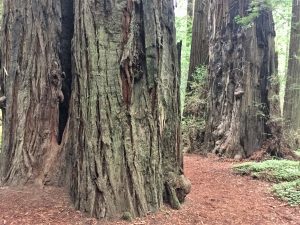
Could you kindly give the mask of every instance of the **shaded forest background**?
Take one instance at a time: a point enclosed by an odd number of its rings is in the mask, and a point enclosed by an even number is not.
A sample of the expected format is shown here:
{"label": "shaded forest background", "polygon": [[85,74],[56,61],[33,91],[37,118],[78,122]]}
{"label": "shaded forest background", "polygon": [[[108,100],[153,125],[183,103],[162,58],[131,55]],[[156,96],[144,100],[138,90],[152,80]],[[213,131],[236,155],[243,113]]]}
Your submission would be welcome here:
{"label": "shaded forest background", "polygon": [[[280,97],[281,109],[283,106],[284,96],[286,77],[288,56],[290,36],[291,23],[292,1],[288,0],[278,1],[276,0],[272,2],[274,6],[273,11],[273,15],[275,23],[276,35],[275,39],[276,51],[278,54],[278,61],[280,62],[278,66],[278,75],[280,82]],[[183,41],[182,49],[181,68],[182,72],[181,89],[181,94],[182,102],[185,102],[186,91],[187,81],[187,76],[189,69],[191,48],[192,34],[192,18],[187,15],[187,0],[177,0],[177,7],[175,7],[177,40],[178,42]],[[201,66],[199,66],[198,74],[201,75]],[[182,108],[184,108],[184,104],[182,104]]]}
{"label": "shaded forest background", "polygon": [[[208,91],[207,70],[207,65],[198,65],[194,72],[191,75],[195,80],[188,82],[189,71],[189,67],[191,60],[191,50],[193,18],[188,15],[187,1],[183,0],[177,0],[176,17],[177,41],[183,41],[182,48],[181,68],[182,72],[181,89],[182,110],[183,116],[182,126],[183,132],[183,145],[184,151],[195,151],[202,147],[200,142],[204,142],[204,136],[207,118],[206,111],[207,100],[205,95],[202,93]],[[292,5],[292,1],[288,0],[280,1],[277,0],[267,1],[267,4],[271,5],[274,22],[276,35],[275,38],[275,49],[277,61],[277,73],[272,75],[273,82],[279,85],[279,92],[275,93],[273,97],[279,100],[280,106],[280,114],[278,120],[285,122],[283,118],[283,110],[286,82],[286,76],[288,71],[289,49],[291,27]],[[294,142],[298,137],[298,131],[291,132],[286,130],[284,131],[286,140]],[[246,20],[249,18],[239,20],[244,27],[250,26],[248,25]],[[299,146],[293,144],[292,149],[297,150]],[[193,86],[192,90],[189,90],[188,85]],[[200,1],[204,4],[205,1]]]}

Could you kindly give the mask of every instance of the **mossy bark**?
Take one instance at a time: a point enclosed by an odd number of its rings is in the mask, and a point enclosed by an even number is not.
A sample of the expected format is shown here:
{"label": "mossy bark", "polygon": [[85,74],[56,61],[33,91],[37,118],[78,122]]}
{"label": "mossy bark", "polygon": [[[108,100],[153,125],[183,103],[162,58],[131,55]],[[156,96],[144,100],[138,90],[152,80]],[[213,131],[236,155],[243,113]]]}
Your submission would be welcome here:
{"label": "mossy bark", "polygon": [[270,102],[270,98],[274,91],[271,91],[271,79],[275,69],[274,35],[275,37],[274,25],[271,11],[263,7],[258,16],[250,26],[244,26],[237,24],[235,19],[238,15],[242,17],[247,16],[249,7],[250,1],[246,0],[238,1],[233,0],[225,1],[221,1],[213,0],[210,5],[209,19],[210,29],[210,41],[209,82],[208,117],[206,125],[206,136],[205,140],[207,152],[212,152],[216,154],[239,158],[244,157],[248,157],[261,147],[265,140],[271,136],[272,129],[269,125],[271,114],[276,112]]}
{"label": "mossy bark", "polygon": [[3,93],[6,98],[6,105],[4,106],[3,139],[3,143],[1,155],[1,174],[2,182],[9,184],[18,184],[27,182],[44,183],[47,179],[49,170],[60,150],[58,142],[59,107],[59,103],[63,101],[63,94],[61,90],[63,79],[65,75],[62,72],[59,56],[60,52],[61,14],[61,6],[60,2],[48,0],[49,1],[4,1],[4,13],[2,31],[1,60],[1,84]]}
{"label": "mossy bark", "polygon": [[98,218],[120,216],[128,211],[132,216],[144,215],[150,211],[156,211],[161,207],[164,201],[176,208],[190,190],[190,183],[183,175],[183,156],[180,150],[180,99],[179,94],[180,78],[175,34],[173,0],[144,0],[96,1],[88,0],[34,1],[33,2],[5,1],[4,34],[2,45],[2,77],[7,99],[5,109],[4,143],[1,158],[1,175],[3,184],[22,184],[31,183],[65,185],[69,190],[76,207]]}

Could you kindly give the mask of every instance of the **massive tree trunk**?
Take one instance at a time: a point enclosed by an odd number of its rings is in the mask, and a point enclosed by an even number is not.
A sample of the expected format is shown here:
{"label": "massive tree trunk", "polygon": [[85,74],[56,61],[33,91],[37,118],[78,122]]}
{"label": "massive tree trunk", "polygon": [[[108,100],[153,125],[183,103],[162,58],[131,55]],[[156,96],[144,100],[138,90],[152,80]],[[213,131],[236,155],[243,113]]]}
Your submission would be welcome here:
{"label": "massive tree trunk", "polygon": [[193,80],[192,75],[197,67],[201,65],[207,65],[208,63],[208,44],[209,40],[208,31],[208,10],[209,4],[208,0],[199,0],[195,2],[195,6],[193,24],[192,37],[191,52],[190,56],[189,73],[188,81],[189,81]]}
{"label": "massive tree trunk", "polygon": [[206,132],[206,143],[208,151],[218,154],[237,158],[250,156],[254,151],[259,149],[267,138],[271,136],[270,117],[270,111],[275,111],[270,104],[270,86],[271,76],[274,72],[275,67],[274,58],[274,37],[275,35],[272,14],[266,7],[262,8],[257,18],[255,18],[251,26],[244,26],[237,24],[235,18],[239,15],[242,17],[247,16],[250,0],[244,0],[239,1],[233,0],[225,1],[213,0],[210,5],[209,19],[210,29],[210,51],[209,73],[210,85],[208,105],[208,116]]}
{"label": "massive tree trunk", "polygon": [[55,0],[50,0],[46,1],[4,1],[3,36],[1,50],[2,85],[6,99],[6,103],[4,115],[5,118],[3,126],[3,149],[1,159],[1,173],[4,184],[15,184],[24,183],[30,180],[41,184],[46,179],[50,166],[54,160],[60,149],[58,141],[59,132],[59,102],[63,102],[63,94],[61,90],[63,77],[60,61],[60,35],[62,32],[61,19],[61,3]]}
{"label": "massive tree trunk", "polygon": [[73,1],[21,1],[5,1],[4,35],[2,47],[2,65],[6,99],[5,114],[4,141],[1,168],[2,184],[22,184],[32,182],[43,184],[59,184],[69,186],[70,193],[77,208],[99,218],[118,216],[127,211],[135,216],[158,210],[164,200],[177,209],[190,189],[189,181],[183,176],[183,158],[180,148],[180,137],[179,70],[175,34],[173,0],[134,1],[130,0],[110,1],[75,0]]}
{"label": "massive tree trunk", "polygon": [[291,31],[290,36],[290,44],[289,51],[288,66],[286,86],[284,104],[284,117],[286,121],[287,125],[287,129],[290,129],[295,131],[299,130],[300,126],[300,118],[299,114],[300,106],[300,74],[299,76],[300,66],[299,54],[300,48],[300,2],[297,0],[293,0],[292,11]]}

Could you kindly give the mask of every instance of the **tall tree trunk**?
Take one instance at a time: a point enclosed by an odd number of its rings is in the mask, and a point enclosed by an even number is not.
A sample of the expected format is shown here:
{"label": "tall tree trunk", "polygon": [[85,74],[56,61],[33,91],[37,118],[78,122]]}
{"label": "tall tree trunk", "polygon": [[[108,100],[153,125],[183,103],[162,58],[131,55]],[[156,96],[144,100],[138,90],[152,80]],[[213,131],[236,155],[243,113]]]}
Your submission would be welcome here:
{"label": "tall tree trunk", "polygon": [[41,184],[45,180],[49,169],[57,154],[60,150],[58,141],[59,131],[59,102],[63,102],[63,94],[61,90],[62,82],[64,76],[62,72],[59,55],[60,55],[61,13],[61,6],[60,2],[52,0],[46,1],[4,1],[3,36],[1,49],[2,57],[1,56],[2,80],[6,99],[5,114],[5,119],[3,129],[3,150],[1,158],[1,172],[3,181],[7,184],[17,184],[26,182],[30,180]]}
{"label": "tall tree trunk", "polygon": [[[195,2],[192,32],[192,39],[189,63],[189,67],[187,83],[187,92],[184,110],[185,124],[187,125],[185,133],[188,137],[185,141],[188,145],[188,151],[192,152],[199,151],[204,141],[205,125],[206,106],[207,92],[207,84],[206,67],[208,63],[208,44],[209,40],[208,33],[208,18],[209,0],[199,0]],[[195,74],[196,69],[201,67],[201,74]],[[193,122],[197,121],[197,123]]]}
{"label": "tall tree trunk", "polygon": [[207,65],[208,63],[208,46],[209,42],[208,29],[208,10],[209,4],[208,0],[199,0],[195,2],[195,7],[193,23],[192,37],[191,52],[190,56],[189,73],[188,81],[192,81],[192,75],[197,67],[201,65]]}
{"label": "tall tree trunk", "polygon": [[127,211],[135,216],[158,210],[164,200],[177,209],[190,189],[190,184],[183,174],[183,158],[180,148],[180,126],[179,69],[175,34],[173,0],[134,1],[130,0],[113,1],[109,0],[99,1],[86,0],[36,1],[15,1],[5,1],[4,35],[2,49],[2,63],[6,97],[5,114],[4,141],[1,168],[2,184],[21,184],[32,182],[43,184],[60,184],[68,187],[76,207],[99,218],[118,216]]}
{"label": "tall tree trunk", "polygon": [[286,85],[284,103],[284,117],[286,121],[288,126],[287,128],[296,131],[300,129],[300,118],[299,114],[300,106],[300,78],[299,74],[300,68],[300,59],[299,61],[300,53],[299,55],[300,47],[300,2],[297,0],[293,0],[292,11],[291,31],[290,36],[290,42],[288,64],[287,78]]}
{"label": "tall tree trunk", "polygon": [[188,18],[193,18],[194,8],[194,3],[195,5],[194,1],[196,0],[188,0],[187,3],[187,14]]}
{"label": "tall tree trunk", "polygon": [[258,16],[253,22],[252,26],[246,28],[236,23],[236,16],[247,16],[250,0],[244,0],[238,1],[232,0],[226,1],[212,0],[210,7],[209,17],[210,31],[210,53],[209,72],[210,86],[208,105],[208,116],[206,132],[206,143],[208,150],[217,154],[240,158],[250,156],[254,151],[259,149],[271,133],[271,129],[267,122],[270,120],[270,111],[272,110],[269,99],[270,95],[270,79],[275,70],[274,55],[274,31],[272,13],[265,8],[262,8]]}
{"label": "tall tree trunk", "polygon": [[193,21],[194,4],[194,0],[188,0],[187,3],[187,24],[186,41],[186,47],[189,49],[191,46],[191,41],[189,40],[191,40]]}

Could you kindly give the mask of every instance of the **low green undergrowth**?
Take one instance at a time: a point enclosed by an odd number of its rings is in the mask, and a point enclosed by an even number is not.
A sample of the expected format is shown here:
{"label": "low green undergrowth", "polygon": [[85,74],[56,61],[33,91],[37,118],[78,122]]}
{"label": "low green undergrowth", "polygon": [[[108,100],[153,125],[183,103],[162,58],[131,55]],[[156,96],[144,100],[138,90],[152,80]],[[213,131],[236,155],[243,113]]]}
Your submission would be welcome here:
{"label": "low green undergrowth", "polygon": [[249,162],[238,165],[233,168],[233,169],[236,174],[245,175],[251,176],[251,177],[277,183],[272,187],[272,193],[279,198],[287,202],[291,205],[300,205],[300,162],[289,160],[269,160],[261,162]]}
{"label": "low green undergrowth", "polygon": [[291,205],[300,205],[300,179],[297,179],[297,180],[290,182],[285,182],[273,185],[272,192],[281,199],[288,202]]}
{"label": "low green undergrowth", "polygon": [[258,162],[260,163],[254,162],[250,162],[235,166],[234,169],[235,172],[242,175],[249,175],[255,178],[257,178],[273,182],[293,181],[297,179],[300,179],[300,166],[299,162],[295,161],[287,160],[266,160],[268,161]]}

